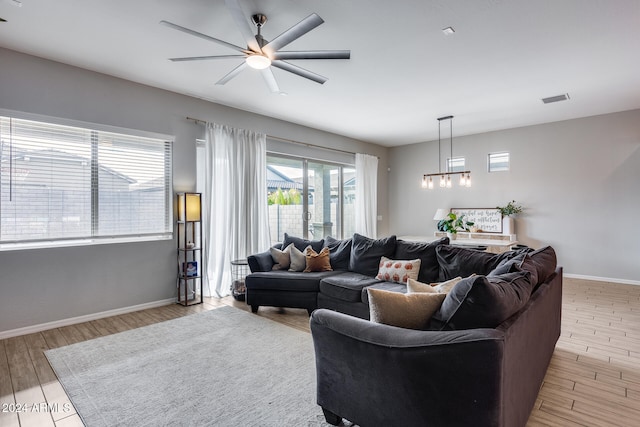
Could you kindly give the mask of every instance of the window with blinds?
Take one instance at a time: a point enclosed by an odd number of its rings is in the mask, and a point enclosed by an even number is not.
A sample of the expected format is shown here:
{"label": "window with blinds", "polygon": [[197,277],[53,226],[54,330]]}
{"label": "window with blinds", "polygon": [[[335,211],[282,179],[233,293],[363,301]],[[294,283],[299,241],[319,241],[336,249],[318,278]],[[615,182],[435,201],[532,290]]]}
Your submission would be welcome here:
{"label": "window with blinds", "polygon": [[171,173],[172,143],[166,140],[0,116],[0,243],[52,242],[68,240],[106,240],[116,237],[171,236]]}

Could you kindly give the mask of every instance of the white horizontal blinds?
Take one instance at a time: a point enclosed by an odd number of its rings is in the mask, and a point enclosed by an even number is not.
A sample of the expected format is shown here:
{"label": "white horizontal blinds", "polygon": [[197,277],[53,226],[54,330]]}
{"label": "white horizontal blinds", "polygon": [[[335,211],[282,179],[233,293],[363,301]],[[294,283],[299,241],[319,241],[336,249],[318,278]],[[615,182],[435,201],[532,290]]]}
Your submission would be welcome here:
{"label": "white horizontal blinds", "polygon": [[168,203],[168,183],[165,177],[170,176],[169,143],[160,142],[156,139],[147,138],[104,132],[100,132],[97,145],[98,173],[98,208],[94,213],[97,224],[96,236],[112,236],[156,233],[160,231],[169,232]]}
{"label": "white horizontal blinds", "polygon": [[2,117],[0,123],[2,146],[1,205],[1,231],[0,238],[2,242],[41,240],[84,237],[90,233],[91,218],[90,153],[90,131],[83,129]]}
{"label": "white horizontal blinds", "polygon": [[170,233],[170,210],[171,144],[162,140],[5,117],[0,117],[2,173],[0,177],[0,243],[142,235]]}

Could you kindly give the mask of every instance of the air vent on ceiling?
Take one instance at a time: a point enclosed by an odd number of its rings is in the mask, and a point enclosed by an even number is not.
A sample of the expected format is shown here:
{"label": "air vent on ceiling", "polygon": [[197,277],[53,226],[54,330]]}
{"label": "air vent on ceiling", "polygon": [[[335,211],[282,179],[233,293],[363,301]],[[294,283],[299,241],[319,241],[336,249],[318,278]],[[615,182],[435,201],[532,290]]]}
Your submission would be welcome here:
{"label": "air vent on ceiling", "polygon": [[545,104],[551,103],[568,100],[570,98],[568,93],[560,95],[544,98],[543,97],[542,102]]}

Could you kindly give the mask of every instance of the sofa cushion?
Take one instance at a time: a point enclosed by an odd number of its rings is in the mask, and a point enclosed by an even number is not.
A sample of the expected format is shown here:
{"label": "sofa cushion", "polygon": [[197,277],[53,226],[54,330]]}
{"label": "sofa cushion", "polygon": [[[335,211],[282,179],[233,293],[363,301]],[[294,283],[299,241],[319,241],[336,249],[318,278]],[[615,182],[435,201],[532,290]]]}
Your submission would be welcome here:
{"label": "sofa cushion", "polygon": [[373,277],[377,274],[380,260],[383,256],[391,258],[395,252],[396,240],[395,235],[382,239],[374,239],[368,238],[359,234],[355,233],[352,242],[352,248],[349,263],[349,270],[358,273]]}
{"label": "sofa cushion", "polygon": [[324,272],[313,272],[309,273],[285,271],[277,270],[279,271],[259,272],[249,274],[245,279],[245,284],[248,289],[263,290],[292,291],[297,291],[318,292],[319,288],[319,284],[321,280],[337,273],[332,271]]}
{"label": "sofa cushion", "polygon": [[522,253],[524,250],[514,251],[509,251],[499,254],[490,253],[482,251],[447,245],[440,245],[436,247],[436,254],[440,270],[439,275],[439,281],[448,280],[457,276],[467,277],[474,273],[480,275],[487,275],[499,265],[501,261],[510,259]]}
{"label": "sofa cushion", "polygon": [[[266,271],[271,271],[274,263],[271,255],[269,250],[248,256],[247,259],[249,267],[251,272]],[[278,244],[273,247],[280,248],[281,244]]]}
{"label": "sofa cushion", "polygon": [[521,271],[520,265],[523,261],[526,254],[522,253],[510,259],[504,259],[491,271],[486,276],[499,276],[504,274],[516,272]]}
{"label": "sofa cushion", "polygon": [[439,277],[439,266],[436,254],[436,247],[449,244],[449,237],[444,237],[432,242],[412,242],[399,239],[396,243],[395,251],[393,258],[398,260],[405,259],[421,259],[420,271],[417,280],[424,283],[438,281]]}
{"label": "sofa cushion", "polygon": [[303,272],[307,273],[311,272],[328,271],[332,271],[332,270],[329,258],[329,248],[325,247],[317,254],[313,249],[309,248],[306,251],[305,258],[306,256],[306,267]]}
{"label": "sofa cushion", "polygon": [[394,282],[381,281],[377,281],[377,282],[363,289],[361,293],[361,298],[363,303],[369,304],[368,294],[367,289],[374,289],[390,291],[403,294],[407,292],[407,287],[405,284],[401,284]]}
{"label": "sofa cushion", "polygon": [[529,271],[531,274],[531,281],[534,286],[538,285],[546,281],[554,273],[557,266],[557,260],[555,251],[550,245],[534,251],[523,252],[512,258],[502,260],[494,270],[489,273],[490,277],[520,270]]}
{"label": "sofa cushion", "polygon": [[423,293],[405,294],[377,289],[367,288],[370,311],[370,319],[372,322],[379,323],[410,329],[425,329],[428,324],[431,317],[438,309],[445,298],[445,294],[431,293]]}
{"label": "sofa cushion", "polygon": [[[547,246],[528,253],[533,267],[537,273],[537,281],[534,282],[534,286],[545,282],[552,276],[556,269],[557,265],[557,257],[554,249],[550,246]],[[528,270],[528,266],[522,266],[523,270]]]}
{"label": "sofa cushion", "polygon": [[408,260],[394,260],[383,256],[380,261],[378,271],[376,278],[380,280],[390,281],[399,283],[406,284],[408,279],[417,279],[421,263],[420,259]]}
{"label": "sofa cushion", "polygon": [[484,276],[480,275],[466,278],[457,283],[448,294],[439,310],[432,318],[441,325],[440,329],[494,328],[521,309],[529,299],[533,285],[530,280],[530,272],[522,271],[498,276]]}
{"label": "sofa cushion", "polygon": [[354,272],[341,272],[339,274],[328,277],[322,280],[319,287],[321,293],[336,299],[351,302],[361,302],[362,299],[361,294],[363,288],[379,282],[377,279]]}
{"label": "sofa cushion", "polygon": [[289,244],[293,243],[296,248],[300,251],[303,251],[307,246],[311,245],[315,252],[319,252],[324,246],[324,239],[316,240],[313,241],[297,237],[291,236],[287,233],[284,233],[284,239],[282,245],[283,248],[286,248]]}
{"label": "sofa cushion", "polygon": [[324,240],[325,246],[329,248],[330,254],[330,261],[331,265],[334,270],[348,270],[352,244],[352,239],[337,240],[330,236],[327,236]]}

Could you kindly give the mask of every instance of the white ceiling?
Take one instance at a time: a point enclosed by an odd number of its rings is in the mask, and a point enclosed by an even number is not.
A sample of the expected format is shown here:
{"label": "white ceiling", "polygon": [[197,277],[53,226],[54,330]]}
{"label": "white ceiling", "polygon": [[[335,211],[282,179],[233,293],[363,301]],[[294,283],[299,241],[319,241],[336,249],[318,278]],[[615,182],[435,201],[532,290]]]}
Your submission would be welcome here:
{"label": "white ceiling", "polygon": [[[270,93],[258,71],[247,69],[224,86],[213,84],[242,60],[236,59],[173,63],[168,57],[233,54],[230,49],[159,25],[160,20],[167,20],[237,45],[246,45],[222,0],[23,0],[19,8],[14,0],[0,0],[0,16],[9,22],[0,23],[0,46],[291,122],[387,146],[437,139],[439,116],[454,115],[454,137],[463,135],[640,108],[640,0],[323,0],[238,0],[246,14],[265,13],[269,19],[261,34],[270,40],[314,11],[326,22],[281,50],[351,49],[351,60],[290,61],[329,78],[324,86],[275,68],[274,75],[286,96]],[[544,105],[541,98],[567,93],[570,101]],[[446,37],[441,30],[452,25],[456,34]]]}

